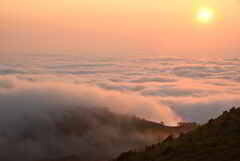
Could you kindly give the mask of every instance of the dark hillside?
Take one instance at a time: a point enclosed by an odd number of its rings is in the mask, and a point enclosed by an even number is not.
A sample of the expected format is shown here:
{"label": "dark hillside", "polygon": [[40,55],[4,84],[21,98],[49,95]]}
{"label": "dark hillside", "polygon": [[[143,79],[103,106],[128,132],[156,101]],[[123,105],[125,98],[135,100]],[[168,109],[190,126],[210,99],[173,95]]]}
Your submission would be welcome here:
{"label": "dark hillside", "polygon": [[149,121],[132,116],[114,113],[104,108],[85,107],[79,108],[60,108],[57,112],[53,110],[40,111],[35,115],[27,113],[17,121],[12,121],[7,123],[6,126],[1,126],[0,131],[0,161],[13,161],[17,160],[28,161],[76,161],[98,161],[109,160],[119,155],[123,152],[132,149],[142,149],[147,145],[155,144],[163,140],[170,135],[178,135],[181,133],[185,133],[193,129],[193,127],[168,127],[161,124]]}
{"label": "dark hillside", "polygon": [[239,161],[240,159],[240,108],[233,108],[228,112],[224,112],[221,116],[216,119],[211,119],[208,123],[204,125],[199,127],[191,132],[182,135],[178,138],[168,137],[164,142],[150,146],[146,146],[145,150],[139,152],[131,151],[124,153],[113,161]]}

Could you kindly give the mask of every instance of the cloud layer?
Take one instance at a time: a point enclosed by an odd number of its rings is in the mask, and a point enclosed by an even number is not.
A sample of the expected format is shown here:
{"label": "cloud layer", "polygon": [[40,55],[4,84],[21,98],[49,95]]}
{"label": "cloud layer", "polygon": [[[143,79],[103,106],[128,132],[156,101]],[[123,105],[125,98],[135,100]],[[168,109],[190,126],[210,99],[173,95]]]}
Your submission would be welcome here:
{"label": "cloud layer", "polygon": [[[182,108],[164,104],[173,100],[182,100],[179,106],[188,104],[194,100],[203,100],[202,105],[207,104],[211,102],[210,97],[221,100],[224,98],[237,98],[240,93],[240,61],[238,58],[232,59],[194,59],[174,57],[149,57],[145,58],[141,57],[127,58],[114,58],[110,57],[104,58],[95,58],[62,55],[43,55],[25,56],[20,57],[14,56],[8,56],[1,59],[0,71],[2,79],[0,85],[3,89],[13,86],[12,82],[5,79],[15,79],[35,83],[44,82],[53,83],[57,82],[62,83],[58,88],[65,88],[65,84],[78,85],[88,88],[88,86],[98,87],[98,91],[102,90],[111,93],[115,91],[120,96],[116,98],[123,98],[126,100],[125,96],[132,97],[139,96],[141,101],[148,99],[148,102],[155,102],[166,105],[168,109],[173,109],[178,111]],[[196,119],[190,115],[180,115],[184,120],[197,121],[201,120],[201,122],[207,121],[208,118],[200,119]],[[226,100],[227,107],[236,106],[235,102]],[[214,113],[213,108],[207,108],[201,107],[209,110],[209,113]],[[197,112],[200,107],[194,108],[190,109]],[[115,102],[125,102],[117,100]],[[152,108],[157,105],[151,105]],[[42,84],[34,84],[37,86]],[[134,98],[129,99],[134,101]],[[102,103],[105,105],[103,99]],[[155,118],[153,120],[159,120]]]}
{"label": "cloud layer", "polygon": [[[126,131],[125,126],[116,126],[116,122],[112,125],[104,123],[104,118],[117,118],[118,122],[127,119],[119,118],[121,114],[133,115],[145,119],[159,122],[163,121],[169,125],[175,125],[180,121],[196,121],[202,123],[206,122],[210,117],[215,117],[228,108],[240,105],[240,59],[195,60],[182,58],[143,58],[125,59],[101,58],[91,59],[79,57],[41,56],[26,56],[24,60],[22,58],[11,57],[0,59],[0,145],[1,157],[6,161],[11,160],[9,152],[15,152],[15,157],[30,160],[44,155],[51,156],[74,153],[74,149],[78,149],[78,153],[82,156],[95,153],[98,158],[103,157],[101,153],[112,156],[129,148],[133,148],[153,142],[153,138],[144,136],[136,130],[131,131],[125,136]],[[67,128],[74,129],[79,126],[83,128],[91,129],[84,132],[77,130],[73,132]],[[133,127],[132,123],[127,121],[127,127]],[[119,148],[111,148],[117,144]],[[103,141],[99,138],[109,138]],[[94,161],[95,157],[87,159]],[[129,138],[133,141],[128,144]],[[102,151],[98,152],[99,147]]]}
{"label": "cloud layer", "polygon": [[33,82],[26,80],[21,80],[14,77],[0,78],[0,100],[1,104],[0,113],[0,158],[9,161],[19,159],[29,161],[44,158],[76,154],[82,158],[94,161],[101,159],[108,159],[128,149],[139,148],[147,144],[156,142],[156,137],[148,136],[136,129],[140,128],[132,121],[130,116],[136,116],[150,120],[157,121],[163,121],[170,125],[175,125],[182,119],[174,113],[168,106],[158,103],[153,99],[144,97],[136,94],[132,95],[114,91],[109,91],[99,88],[87,85],[80,85],[68,83],[50,82]]}

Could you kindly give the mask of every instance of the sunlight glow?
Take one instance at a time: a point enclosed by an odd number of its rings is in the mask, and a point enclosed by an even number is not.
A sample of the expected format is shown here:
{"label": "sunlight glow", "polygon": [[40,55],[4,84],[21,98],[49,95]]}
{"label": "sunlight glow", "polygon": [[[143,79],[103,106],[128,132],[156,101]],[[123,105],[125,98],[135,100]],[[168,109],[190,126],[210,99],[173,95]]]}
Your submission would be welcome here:
{"label": "sunlight glow", "polygon": [[198,11],[197,16],[197,20],[202,23],[210,23],[208,22],[212,21],[214,14],[212,9],[208,8],[202,8]]}

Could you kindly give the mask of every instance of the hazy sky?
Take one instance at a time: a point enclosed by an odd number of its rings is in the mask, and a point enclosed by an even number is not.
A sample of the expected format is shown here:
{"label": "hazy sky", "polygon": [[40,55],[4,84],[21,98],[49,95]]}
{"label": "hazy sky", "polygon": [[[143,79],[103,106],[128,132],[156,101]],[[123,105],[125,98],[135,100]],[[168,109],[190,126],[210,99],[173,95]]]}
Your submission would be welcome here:
{"label": "hazy sky", "polygon": [[[163,0],[50,0],[0,0],[0,50],[1,54],[43,53],[50,53],[77,54],[82,55],[91,54],[100,56],[112,54],[131,55],[141,54],[144,55],[156,55],[161,56],[170,55],[177,56],[181,55],[188,56],[238,56],[240,52],[240,1],[236,0],[173,0],[169,1]],[[202,7],[209,8],[213,13],[213,18],[207,23],[203,23],[197,20],[197,14]]]}

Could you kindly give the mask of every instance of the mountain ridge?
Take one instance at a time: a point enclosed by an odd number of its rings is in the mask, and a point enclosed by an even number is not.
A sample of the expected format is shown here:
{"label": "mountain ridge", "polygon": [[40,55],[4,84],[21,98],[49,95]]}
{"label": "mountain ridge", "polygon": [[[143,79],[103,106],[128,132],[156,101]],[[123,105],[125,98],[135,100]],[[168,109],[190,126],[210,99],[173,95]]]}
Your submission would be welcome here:
{"label": "mountain ridge", "polygon": [[[162,141],[170,135],[174,135],[176,137],[181,133],[185,133],[196,127],[192,126],[187,126],[175,127],[165,126],[164,123],[158,123],[133,116],[125,114],[114,113],[105,108],[83,108],[80,113],[74,110],[63,111],[61,114],[63,114],[62,119],[55,121],[57,131],[57,135],[61,134],[62,136],[58,139],[65,139],[64,146],[64,150],[52,155],[47,155],[38,160],[43,161],[104,161],[116,157],[125,151],[132,149],[136,149],[140,150],[146,146]],[[29,136],[33,136],[31,128],[23,135]],[[54,112],[49,118],[55,118]],[[44,128],[41,133],[48,133]],[[66,144],[69,139],[71,144]],[[32,159],[31,161],[36,161],[36,159]],[[56,145],[52,148],[55,149]],[[81,143],[78,143],[80,139]],[[53,137],[58,137],[54,135]]]}
{"label": "mountain ridge", "polygon": [[179,138],[174,139],[173,137],[169,136],[166,140],[161,143],[145,147],[144,151],[138,151],[132,150],[122,154],[117,158],[112,161],[147,161],[145,160],[154,161],[214,161],[229,161],[227,160],[236,161],[240,161],[240,108],[233,107],[230,111],[225,111],[222,115],[215,119],[211,119],[205,124],[186,134],[179,135]]}

